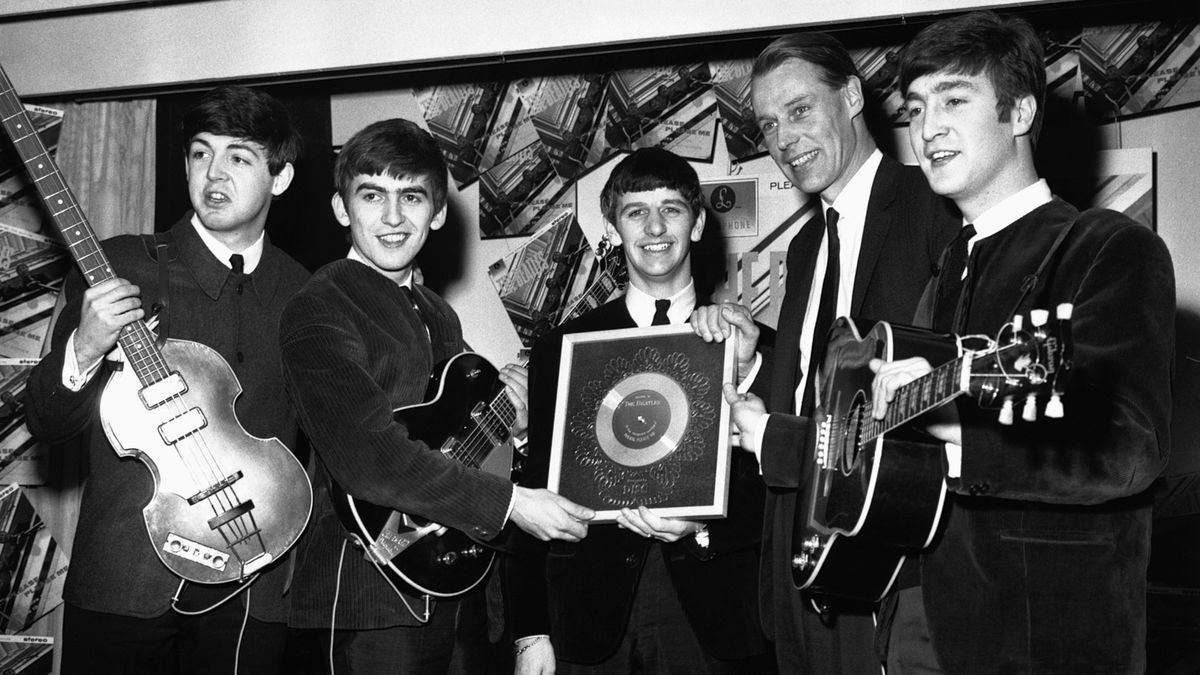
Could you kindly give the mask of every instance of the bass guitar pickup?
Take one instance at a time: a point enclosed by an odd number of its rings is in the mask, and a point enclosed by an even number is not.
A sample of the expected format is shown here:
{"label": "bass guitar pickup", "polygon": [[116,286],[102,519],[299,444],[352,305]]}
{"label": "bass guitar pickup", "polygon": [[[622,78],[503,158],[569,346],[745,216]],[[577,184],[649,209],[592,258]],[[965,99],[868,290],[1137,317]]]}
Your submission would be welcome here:
{"label": "bass guitar pickup", "polygon": [[168,401],[187,393],[188,389],[187,383],[178,372],[171,372],[168,376],[139,390],[139,395],[144,406],[148,409],[152,409]]}

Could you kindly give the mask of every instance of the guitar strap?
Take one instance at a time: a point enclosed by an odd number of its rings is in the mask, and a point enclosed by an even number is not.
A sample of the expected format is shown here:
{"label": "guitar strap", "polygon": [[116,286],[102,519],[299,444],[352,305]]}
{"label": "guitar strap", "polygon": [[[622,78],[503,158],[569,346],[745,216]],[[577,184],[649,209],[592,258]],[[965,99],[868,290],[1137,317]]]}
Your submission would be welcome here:
{"label": "guitar strap", "polygon": [[1024,301],[1034,291],[1047,267],[1056,256],[1057,252],[1080,218],[1081,214],[1077,213],[1076,217],[1059,233],[1036,270],[1031,274],[1025,276],[1020,287],[1021,292],[1013,306],[1006,316],[1010,317],[1015,316]]}
{"label": "guitar strap", "polygon": [[175,252],[171,241],[165,233],[155,233],[151,235],[143,235],[143,243],[150,258],[157,261],[159,276],[159,288],[158,297],[152,306],[152,313],[158,315],[157,336],[157,342],[160,347],[164,345],[168,338],[169,330],[169,307],[170,303],[169,294],[169,285],[170,277],[168,263],[175,260]]}
{"label": "guitar strap", "polygon": [[[1058,235],[1035,271],[1025,276],[1020,287],[1021,292],[1012,309],[1006,316],[1011,317],[1015,315],[1026,298],[1034,291],[1046,269],[1055,257],[1062,244],[1073,229],[1082,214],[1077,214],[1075,219],[1068,223]],[[913,325],[927,328],[931,327],[932,319],[933,299],[939,277],[935,275],[928,282],[918,303],[913,321]],[[944,268],[945,262],[948,252],[948,247],[943,252],[939,259],[938,266],[939,271]]]}

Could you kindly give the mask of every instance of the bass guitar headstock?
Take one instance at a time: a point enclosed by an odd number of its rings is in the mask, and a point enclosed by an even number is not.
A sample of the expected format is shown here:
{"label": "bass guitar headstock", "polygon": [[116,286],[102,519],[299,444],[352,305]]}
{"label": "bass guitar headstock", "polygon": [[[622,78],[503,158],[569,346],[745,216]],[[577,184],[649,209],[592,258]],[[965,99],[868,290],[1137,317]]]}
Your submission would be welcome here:
{"label": "bass guitar headstock", "polygon": [[1072,346],[1070,326],[1072,304],[1058,304],[1053,321],[1047,310],[1031,310],[1029,318],[1030,327],[1025,326],[1024,316],[1018,315],[1003,327],[988,348],[975,353],[972,360],[969,393],[984,407],[999,407],[999,422],[1007,426],[1013,424],[1015,406],[1018,399],[1022,404],[1021,418],[1026,421],[1036,421],[1042,397],[1046,397],[1043,413],[1046,418],[1061,418],[1064,414],[1062,399],[1065,392],[1072,364]]}

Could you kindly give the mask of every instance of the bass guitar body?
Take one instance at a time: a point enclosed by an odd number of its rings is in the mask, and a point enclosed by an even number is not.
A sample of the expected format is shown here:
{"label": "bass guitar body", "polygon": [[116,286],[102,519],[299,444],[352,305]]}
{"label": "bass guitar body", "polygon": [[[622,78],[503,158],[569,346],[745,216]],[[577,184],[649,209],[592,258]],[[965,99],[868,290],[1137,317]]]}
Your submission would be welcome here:
{"label": "bass guitar body", "polygon": [[119,455],[142,460],[153,476],[156,492],[142,511],[151,544],[162,562],[176,575],[200,583],[214,584],[241,580],[281,557],[300,536],[311,512],[312,492],[304,468],[284,444],[275,438],[263,439],[249,435],[235,416],[234,402],[242,390],[232,370],[216,351],[200,343],[168,339],[161,351],[172,372],[154,385],[143,387],[133,369],[126,366],[111,376],[101,398],[100,413],[106,434]]}
{"label": "bass guitar body", "polygon": [[[494,559],[494,551],[461,532],[421,518],[354,498],[335,483],[331,483],[331,496],[340,520],[388,580],[412,593],[451,598],[472,589],[485,579]],[[425,403],[395,409],[393,417],[407,428],[410,437],[463,464],[509,480],[513,466],[513,453],[509,430],[513,420],[512,408],[496,369],[480,355],[464,351],[435,368]]]}

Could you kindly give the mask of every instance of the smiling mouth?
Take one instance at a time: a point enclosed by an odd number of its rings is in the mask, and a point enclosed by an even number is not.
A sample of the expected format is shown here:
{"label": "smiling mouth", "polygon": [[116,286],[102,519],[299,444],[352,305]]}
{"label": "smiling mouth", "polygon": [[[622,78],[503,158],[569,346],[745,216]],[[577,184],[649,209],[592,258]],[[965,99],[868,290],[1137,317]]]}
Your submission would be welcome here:
{"label": "smiling mouth", "polygon": [[388,233],[390,234],[379,235],[377,238],[380,242],[386,246],[398,246],[403,245],[410,235],[407,233]]}
{"label": "smiling mouth", "polygon": [[927,156],[931,164],[937,165],[944,164],[958,155],[958,152],[948,151],[937,151],[927,154]]}
{"label": "smiling mouth", "polygon": [[661,253],[665,252],[671,248],[672,243],[668,242],[660,242],[656,243],[641,244],[639,248],[648,253]]}
{"label": "smiling mouth", "polygon": [[818,151],[814,150],[802,154],[787,163],[793,168],[797,168],[813,161],[818,154]]}

